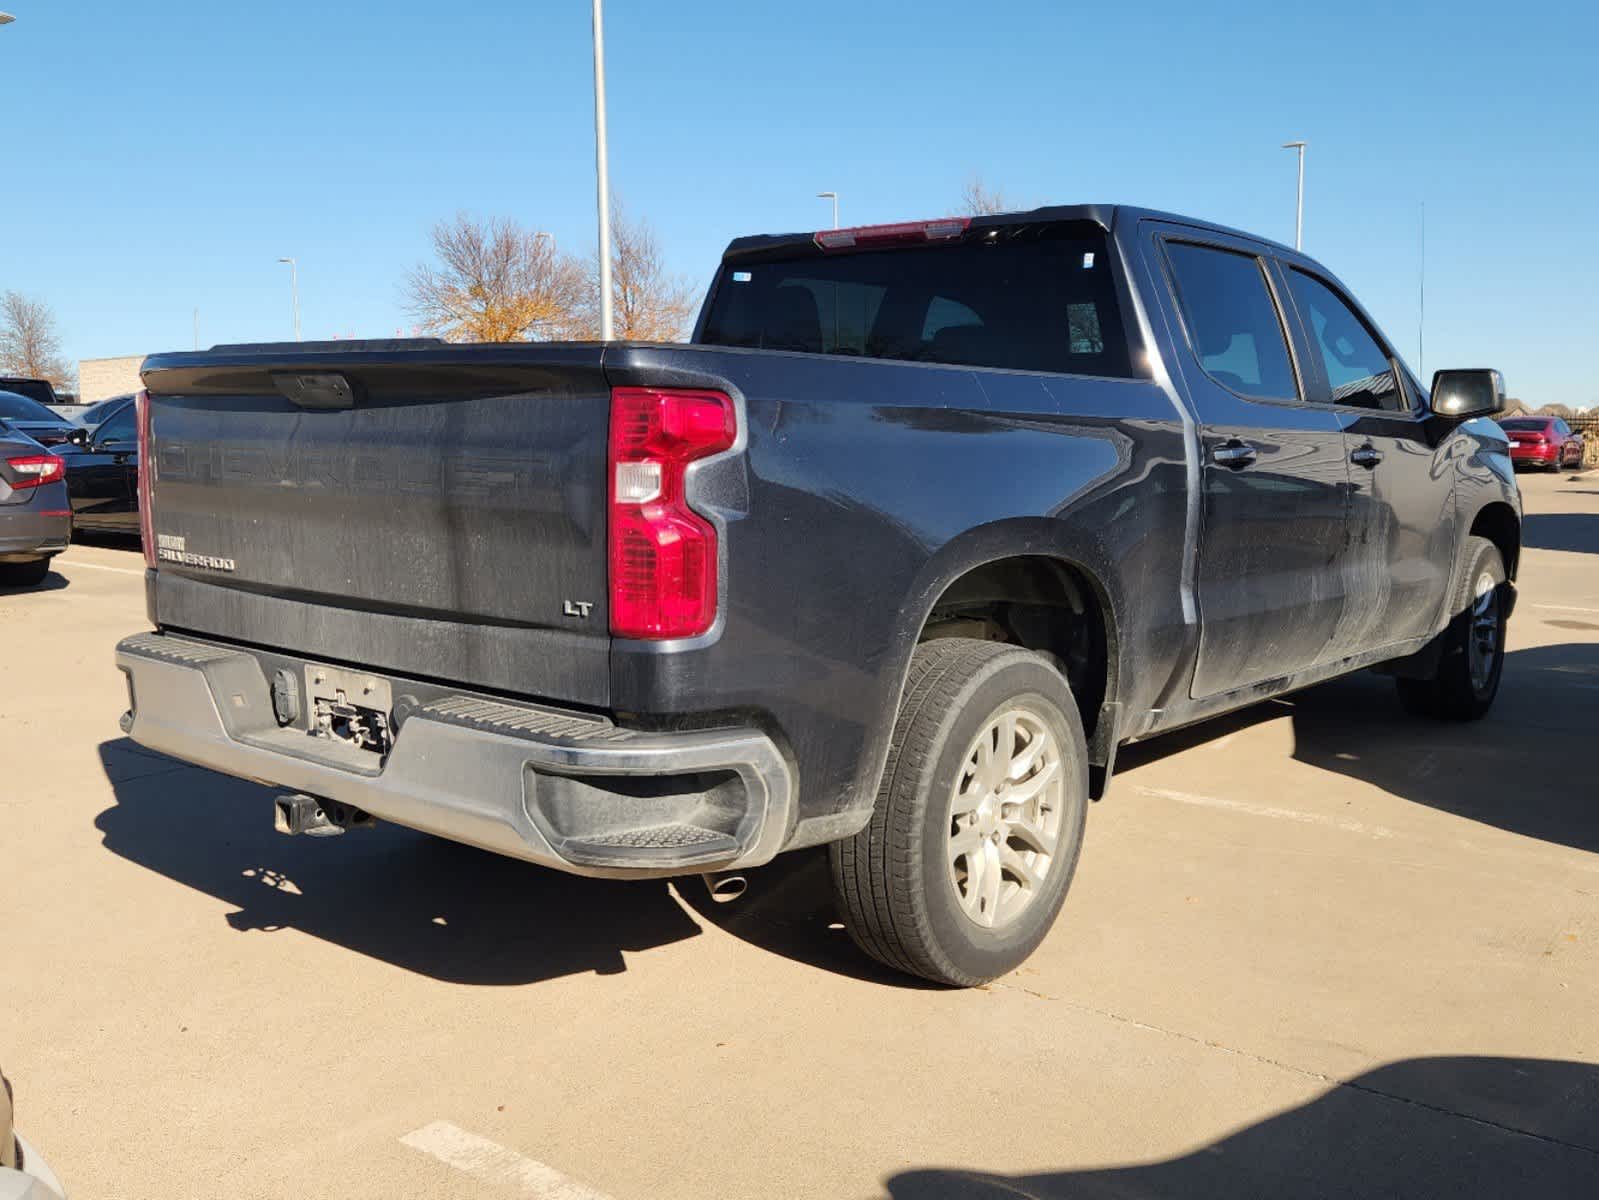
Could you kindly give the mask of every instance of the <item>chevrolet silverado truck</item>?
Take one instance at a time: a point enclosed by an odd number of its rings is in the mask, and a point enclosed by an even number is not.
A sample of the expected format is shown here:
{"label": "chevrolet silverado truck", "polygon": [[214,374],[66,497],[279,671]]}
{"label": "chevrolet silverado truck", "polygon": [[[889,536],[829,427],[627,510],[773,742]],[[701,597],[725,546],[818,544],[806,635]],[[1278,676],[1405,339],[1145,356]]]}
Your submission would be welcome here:
{"label": "chevrolet silverado truck", "polygon": [[122,729],[145,747],[285,790],[275,814],[283,830],[331,832],[378,818],[576,874],[629,878],[745,872],[786,851],[827,844],[840,915],[861,948],[884,963],[946,984],[971,985],[1013,969],[1038,945],[1060,910],[1082,846],[1088,802],[1106,788],[1120,746],[1346,673],[1377,666],[1395,676],[1406,709],[1440,719],[1482,717],[1498,689],[1520,545],[1521,504],[1502,431],[1503,381],[1490,369],[1439,372],[1424,389],[1350,293],[1325,267],[1287,247],[1208,223],[1124,206],[1076,207],[735,240],[728,248],[689,344],[448,344],[430,341],[228,346],[146,360],[139,433],[148,615],[154,628],[118,645],[131,699]]}

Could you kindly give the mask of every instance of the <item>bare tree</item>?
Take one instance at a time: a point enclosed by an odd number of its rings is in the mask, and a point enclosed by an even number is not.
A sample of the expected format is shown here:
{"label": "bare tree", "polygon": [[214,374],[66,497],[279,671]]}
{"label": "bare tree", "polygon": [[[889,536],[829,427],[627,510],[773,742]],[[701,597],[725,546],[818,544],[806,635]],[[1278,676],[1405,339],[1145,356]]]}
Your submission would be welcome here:
{"label": "bare tree", "polygon": [[980,176],[974,173],[968,180],[962,191],[961,205],[963,213],[974,216],[985,215],[1010,211],[1015,207],[1000,190],[990,190],[984,183]]}
{"label": "bare tree", "polygon": [[408,274],[404,286],[408,307],[422,329],[453,342],[499,342],[566,339],[581,336],[580,320],[586,284],[584,268],[577,259],[559,254],[551,241],[507,218],[481,220],[460,213],[452,220],[438,222],[431,234],[437,263],[419,265]]}
{"label": "bare tree", "polygon": [[[631,221],[619,202],[612,208],[612,279],[614,335],[619,339],[662,342],[682,340],[695,306],[694,288],[686,278],[668,274],[653,230],[646,220]],[[584,327],[591,336],[597,336],[599,287],[597,261],[590,263]]]}
{"label": "bare tree", "polygon": [[68,368],[62,356],[53,313],[45,303],[25,297],[16,291],[7,291],[0,298],[0,373],[50,380],[53,385],[64,386],[69,382]]}

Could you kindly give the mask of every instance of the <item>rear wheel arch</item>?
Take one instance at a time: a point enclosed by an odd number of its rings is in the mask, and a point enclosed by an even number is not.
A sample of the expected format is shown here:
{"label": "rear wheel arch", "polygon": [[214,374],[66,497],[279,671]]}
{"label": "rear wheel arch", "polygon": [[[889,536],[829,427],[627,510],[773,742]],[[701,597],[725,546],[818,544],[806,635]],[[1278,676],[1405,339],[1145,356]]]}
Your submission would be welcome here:
{"label": "rear wheel arch", "polygon": [[907,658],[896,697],[902,693],[912,647],[941,637],[968,637],[1011,644],[1046,654],[1063,670],[1077,704],[1093,760],[1101,763],[1111,750],[1116,731],[1100,727],[1107,705],[1116,699],[1120,653],[1115,603],[1103,577],[1080,558],[1036,550],[1036,538],[1033,545],[971,559],[943,573],[936,585],[924,590],[925,599],[910,624]]}

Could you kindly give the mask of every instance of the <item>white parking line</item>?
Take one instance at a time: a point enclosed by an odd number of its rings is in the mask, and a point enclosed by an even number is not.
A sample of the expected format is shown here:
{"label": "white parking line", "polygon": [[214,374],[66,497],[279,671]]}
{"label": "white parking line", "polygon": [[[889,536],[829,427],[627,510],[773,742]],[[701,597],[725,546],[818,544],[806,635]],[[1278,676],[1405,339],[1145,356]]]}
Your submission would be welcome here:
{"label": "white parking line", "polygon": [[80,567],[123,574],[143,576],[145,572],[142,568],[136,569],[106,565],[74,559],[67,564],[71,570]]}
{"label": "white parking line", "polygon": [[606,1196],[570,1178],[559,1171],[445,1121],[436,1121],[399,1138],[402,1144],[426,1154],[484,1183],[520,1189],[523,1195],[541,1200],[609,1200]]}
{"label": "white parking line", "polygon": [[1536,604],[1532,606],[1541,609],[1599,614],[1599,608],[1579,606],[1551,604]]}
{"label": "white parking line", "polygon": [[1395,837],[1395,832],[1387,828],[1325,815],[1147,786],[1135,786],[1135,790],[1145,795],[1188,805],[1215,808],[1264,817],[1325,826],[1378,839]]}

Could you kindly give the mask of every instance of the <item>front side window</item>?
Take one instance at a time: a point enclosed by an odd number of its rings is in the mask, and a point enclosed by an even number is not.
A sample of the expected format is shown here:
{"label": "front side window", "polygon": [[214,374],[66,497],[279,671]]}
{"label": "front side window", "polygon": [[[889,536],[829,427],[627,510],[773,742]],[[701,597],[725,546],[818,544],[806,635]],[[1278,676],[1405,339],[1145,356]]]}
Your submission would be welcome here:
{"label": "front side window", "polygon": [[1353,309],[1338,294],[1320,280],[1297,269],[1287,271],[1291,292],[1325,369],[1334,404],[1392,411],[1408,411],[1410,403],[1400,388],[1388,354]]}
{"label": "front side window", "polygon": [[1300,398],[1280,318],[1258,259],[1249,254],[1189,243],[1168,243],[1167,252],[1176,281],[1179,301],[1195,352],[1207,374],[1227,388],[1244,396],[1288,400]]}

